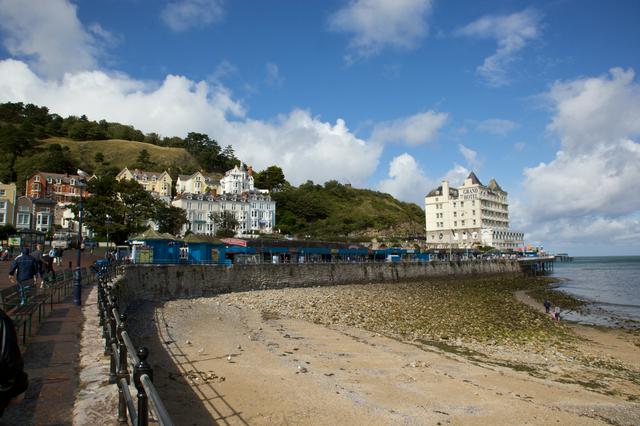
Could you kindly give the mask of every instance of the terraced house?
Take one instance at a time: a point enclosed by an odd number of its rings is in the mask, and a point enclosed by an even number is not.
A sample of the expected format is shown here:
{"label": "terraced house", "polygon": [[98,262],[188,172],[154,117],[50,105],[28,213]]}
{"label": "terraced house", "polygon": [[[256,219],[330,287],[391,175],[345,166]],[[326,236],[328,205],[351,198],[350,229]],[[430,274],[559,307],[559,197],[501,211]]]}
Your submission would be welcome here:
{"label": "terraced house", "polygon": [[173,181],[171,177],[166,171],[160,172],[156,172],[142,171],[138,169],[130,170],[126,167],[115,176],[118,181],[125,179],[128,180],[134,180],[140,184],[146,191],[151,193],[155,197],[160,199],[169,204],[171,200],[171,191]]}
{"label": "terraced house", "polygon": [[272,233],[275,223],[275,213],[276,205],[268,191],[255,188],[251,169],[241,164],[226,172],[224,177],[220,181],[221,195],[214,192],[204,193],[195,193],[183,192],[174,199],[172,205],[186,210],[188,222],[183,229],[183,232],[190,231],[196,234],[215,235],[217,230],[212,214],[232,213],[238,222],[237,235],[244,235],[254,233]]}
{"label": "terraced house", "polygon": [[17,191],[15,183],[4,184],[0,182],[0,226],[7,225],[15,225],[15,211]]}

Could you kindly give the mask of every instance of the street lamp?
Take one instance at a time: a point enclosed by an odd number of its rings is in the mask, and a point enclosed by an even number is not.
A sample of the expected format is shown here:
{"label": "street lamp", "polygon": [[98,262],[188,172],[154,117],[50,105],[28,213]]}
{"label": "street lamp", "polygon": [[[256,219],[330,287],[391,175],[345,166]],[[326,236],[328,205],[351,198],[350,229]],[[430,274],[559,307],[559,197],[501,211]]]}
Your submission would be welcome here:
{"label": "street lamp", "polygon": [[112,219],[110,215],[108,214],[106,214],[105,222],[106,226],[107,246],[105,253],[105,258],[109,259],[109,226],[112,222]]}
{"label": "street lamp", "polygon": [[86,180],[89,176],[86,172],[79,169],[77,171],[80,179],[78,183],[80,188],[80,199],[78,211],[78,220],[79,220],[77,256],[76,268],[74,272],[73,283],[73,304],[80,306],[81,304],[81,294],[82,290],[81,283],[81,257],[82,237],[83,215],[83,191]]}

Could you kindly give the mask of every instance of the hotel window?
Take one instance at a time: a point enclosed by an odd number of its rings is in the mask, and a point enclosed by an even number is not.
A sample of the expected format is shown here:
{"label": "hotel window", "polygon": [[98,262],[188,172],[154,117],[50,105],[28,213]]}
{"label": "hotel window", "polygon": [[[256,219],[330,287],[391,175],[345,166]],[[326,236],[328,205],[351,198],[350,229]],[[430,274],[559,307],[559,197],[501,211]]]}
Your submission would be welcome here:
{"label": "hotel window", "polygon": [[473,219],[473,225],[476,225],[476,221],[477,220]]}
{"label": "hotel window", "polygon": [[453,217],[457,217],[457,212],[454,211],[453,213]]}
{"label": "hotel window", "polygon": [[464,207],[464,203],[462,200],[460,203],[460,207]]}
{"label": "hotel window", "polygon": [[464,226],[465,225],[465,221],[463,219],[461,222],[461,226]]}
{"label": "hotel window", "polygon": [[472,210],[472,215],[475,215],[476,213],[476,211],[474,210]]}
{"label": "hotel window", "polygon": [[453,207],[456,207],[456,202],[453,202]]}
{"label": "hotel window", "polygon": [[457,221],[454,221],[454,227],[457,227]]}

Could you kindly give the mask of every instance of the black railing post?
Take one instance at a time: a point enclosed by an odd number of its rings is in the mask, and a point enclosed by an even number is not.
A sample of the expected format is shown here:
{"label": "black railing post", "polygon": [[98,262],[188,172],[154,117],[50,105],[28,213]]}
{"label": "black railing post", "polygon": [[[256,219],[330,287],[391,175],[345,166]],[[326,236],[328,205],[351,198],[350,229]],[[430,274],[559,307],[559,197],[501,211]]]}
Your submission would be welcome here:
{"label": "black railing post", "polygon": [[126,316],[123,312],[120,316],[120,322],[117,328],[118,352],[118,369],[117,374],[119,398],[118,413],[118,420],[120,424],[127,424],[127,407],[122,383],[122,379],[125,379],[127,384],[129,383],[129,375],[127,369],[127,349],[123,339],[122,334],[125,329]]}
{"label": "black railing post", "polygon": [[114,345],[117,345],[116,326],[116,319],[113,314],[113,308],[117,307],[116,301],[112,299],[113,303],[109,307],[109,343],[110,361],[111,359],[110,366],[109,383],[113,384],[116,383],[117,363],[117,352],[114,352],[113,349]]}
{"label": "black railing post", "polygon": [[149,352],[145,346],[138,349],[137,354],[139,358],[139,363],[134,366],[134,383],[138,392],[137,396],[138,402],[138,411],[137,409],[138,421],[137,426],[148,426],[148,396],[147,396],[143,385],[141,381],[141,376],[145,374],[153,381],[153,373],[151,367],[146,361]]}

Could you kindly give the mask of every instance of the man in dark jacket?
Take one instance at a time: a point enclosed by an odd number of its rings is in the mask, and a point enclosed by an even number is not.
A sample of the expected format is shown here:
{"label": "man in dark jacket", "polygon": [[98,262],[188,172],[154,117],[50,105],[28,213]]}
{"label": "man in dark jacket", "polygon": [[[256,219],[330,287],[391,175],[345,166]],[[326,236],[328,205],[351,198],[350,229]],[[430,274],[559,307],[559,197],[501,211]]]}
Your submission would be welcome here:
{"label": "man in dark jacket", "polygon": [[12,320],[0,309],[0,417],[2,417],[3,411],[12,399],[25,392],[28,386],[28,377],[24,370],[23,361],[18,343],[14,325]]}
{"label": "man in dark jacket", "polygon": [[36,278],[40,272],[40,267],[37,260],[30,256],[28,248],[23,248],[22,253],[13,262],[9,271],[10,279],[16,274],[16,281],[17,287],[20,297],[21,305],[25,304],[27,300],[26,290],[31,286],[35,286],[36,282]]}

